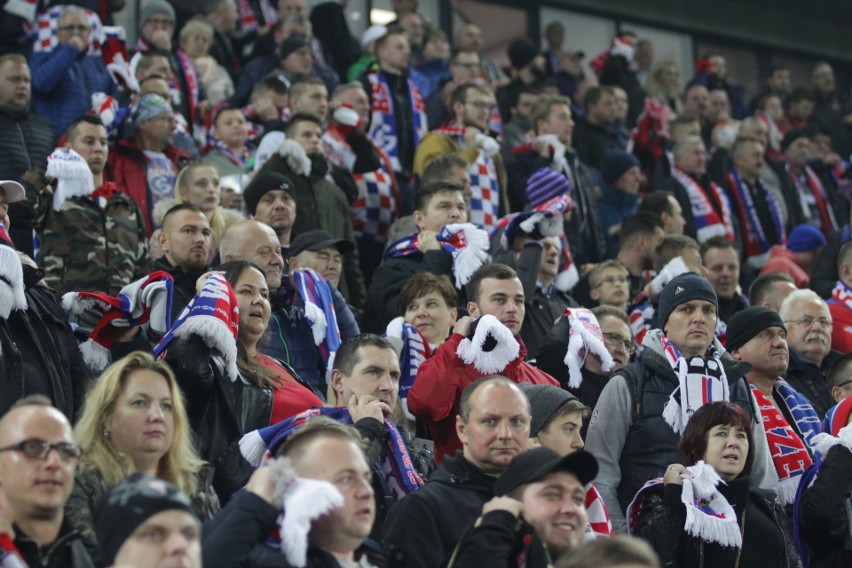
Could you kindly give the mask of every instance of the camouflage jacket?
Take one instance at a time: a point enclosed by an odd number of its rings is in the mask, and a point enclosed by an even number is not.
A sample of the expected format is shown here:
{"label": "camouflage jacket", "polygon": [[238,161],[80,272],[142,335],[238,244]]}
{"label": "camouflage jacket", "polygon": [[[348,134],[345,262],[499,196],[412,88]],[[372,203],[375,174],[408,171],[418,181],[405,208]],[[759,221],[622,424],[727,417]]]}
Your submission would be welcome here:
{"label": "camouflage jacket", "polygon": [[[70,291],[88,291],[116,295],[123,286],[149,273],[152,268],[143,219],[135,202],[112,182],[107,182],[99,191],[107,197],[75,197],[64,200],[59,211],[49,210],[40,234],[40,264],[46,272],[45,281],[61,295]],[[104,202],[103,209],[98,202]]]}

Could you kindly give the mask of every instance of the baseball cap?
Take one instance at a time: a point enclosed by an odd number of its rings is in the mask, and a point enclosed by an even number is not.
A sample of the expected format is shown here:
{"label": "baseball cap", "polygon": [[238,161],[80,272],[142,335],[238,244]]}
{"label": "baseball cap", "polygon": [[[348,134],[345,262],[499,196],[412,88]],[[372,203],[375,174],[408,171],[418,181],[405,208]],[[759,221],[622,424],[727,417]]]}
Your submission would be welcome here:
{"label": "baseball cap", "polygon": [[524,452],[515,457],[498,479],[495,486],[495,494],[499,496],[510,493],[522,485],[535,482],[552,473],[562,471],[574,474],[583,486],[594,480],[598,472],[598,462],[592,454],[582,449],[562,457],[552,449],[545,447],[539,447]]}

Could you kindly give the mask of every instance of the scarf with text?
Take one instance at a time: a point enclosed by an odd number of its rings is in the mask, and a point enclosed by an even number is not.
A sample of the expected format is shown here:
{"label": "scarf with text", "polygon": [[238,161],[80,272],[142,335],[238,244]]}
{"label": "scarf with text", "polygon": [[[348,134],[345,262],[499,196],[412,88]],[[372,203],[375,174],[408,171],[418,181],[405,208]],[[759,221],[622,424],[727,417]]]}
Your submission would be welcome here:
{"label": "scarf with text", "polygon": [[[684,530],[689,534],[705,542],[716,542],[723,546],[739,548],[742,546],[742,535],[734,509],[724,496],[717,489],[718,483],[724,483],[714,469],[703,461],[699,461],[694,465],[686,468],[686,473],[681,474],[682,482],[681,502],[686,511]],[[627,508],[628,534],[638,536],[639,521],[643,502],[651,492],[663,492],[665,486],[663,478],[656,478],[646,483],[639,491]]]}
{"label": "scarf with text", "polygon": [[[479,149],[475,160],[471,165],[468,171],[471,181],[472,195],[469,202],[469,217],[471,222],[482,227],[490,232],[498,222],[500,190],[496,163],[493,157],[489,157],[483,150]],[[432,132],[451,137],[463,151],[467,147],[463,137],[465,131],[465,127],[452,124],[445,124]]]}
{"label": "scarf with text", "polygon": [[820,228],[824,235],[828,237],[839,228],[833,209],[829,201],[829,198],[822,182],[810,166],[805,165],[803,169],[802,175],[797,175],[787,167],[787,173],[796,188],[802,204],[803,211],[808,212],[810,208],[806,197],[808,193],[813,196],[820,216]]}
{"label": "scarf with text", "polygon": [[296,290],[303,301],[305,306],[305,314],[312,331],[314,342],[319,348],[326,368],[330,368],[329,361],[340,347],[341,337],[337,321],[333,298],[329,285],[324,279],[311,269],[293,270]]}
{"label": "scarf with text", "polygon": [[[473,273],[489,259],[488,250],[490,244],[487,232],[469,223],[445,225],[437,236],[437,240],[443,250],[451,255],[453,259],[453,273],[455,277],[455,285],[459,289],[466,285]],[[419,250],[419,233],[400,239],[391,244],[385,252],[384,260],[424,254]]]}
{"label": "scarf with text", "polygon": [[[354,236],[371,238],[376,242],[382,243],[386,241],[390,227],[399,214],[400,197],[397,182],[390,159],[377,145],[373,144],[381,163],[381,168],[372,172],[352,173],[358,189],[358,195],[349,207]],[[323,136],[323,152],[332,164],[351,171],[356,158],[351,148],[339,131],[330,124]]]}
{"label": "scarf with text", "polygon": [[[237,4],[240,29],[255,31],[262,27],[255,10],[248,0],[238,0]],[[277,22],[277,11],[274,5],[268,0],[260,0],[259,4],[260,12],[264,22],[263,26],[271,26]]]}
{"label": "scarf with text", "polygon": [[[324,416],[343,424],[352,425],[353,421],[348,409],[344,407],[325,407],[310,409],[277,424],[247,433],[239,441],[240,452],[247,461],[255,467],[262,465],[264,459],[275,454],[277,448],[315,416]],[[383,423],[388,433],[388,437],[380,457],[380,466],[383,484],[387,490],[387,496],[393,503],[422,487],[423,481],[415,469],[403,437],[395,425],[389,418],[385,418]]]}
{"label": "scarf with text", "polygon": [[153,355],[161,360],[165,357],[170,344],[175,338],[196,335],[202,338],[207,346],[221,353],[225,360],[229,378],[234,382],[238,377],[237,362],[237,344],[239,321],[239,311],[237,299],[231,286],[222,274],[212,273],[205,282],[200,293],[196,294],[153,350]]}
{"label": "scarf with text", "polygon": [[[762,268],[766,261],[771,246],[778,243],[770,242],[764,230],[749,188],[733,168],[725,175],[731,188],[738,212],[741,227],[744,237],[745,253],[748,263],[754,268]],[[773,195],[758,182],[758,191],[765,191],[768,206],[775,230],[781,244],[786,243],[787,236],[778,205]]]}
{"label": "scarf with text", "polygon": [[671,395],[663,410],[663,418],[676,434],[681,434],[693,413],[707,403],[730,400],[729,386],[725,371],[717,353],[706,357],[684,357],[664,334],[661,338],[664,354],[680,384]]}
{"label": "scarf with text", "polygon": [[[370,130],[368,136],[388,157],[394,172],[403,171],[399,158],[396,112],[402,112],[402,109],[394,109],[391,88],[382,72],[374,72],[367,75],[371,88],[372,110]],[[407,79],[408,89],[412,112],[413,145],[415,149],[427,131],[427,120],[424,100],[419,90],[411,79]]]}
{"label": "scarf with text", "polygon": [[754,384],[750,386],[760,412],[768,446],[778,480],[778,497],[782,504],[789,504],[793,503],[798,485],[805,470],[812,465],[811,456],[803,440],[810,440],[820,432],[820,421],[810,404],[784,381],[779,378],[776,382],[775,387],[781,396],[781,401],[786,407],[794,421],[794,425],[789,424],[780,410]]}
{"label": "scarf with text", "polygon": [[411,420],[415,419],[408,409],[407,402],[408,393],[413,384],[420,366],[432,353],[432,348],[424,336],[412,325],[406,322],[401,315],[389,323],[384,336],[397,338],[402,341],[402,348],[400,354],[400,367],[399,392],[398,397],[407,417]]}
{"label": "scarf with text", "polygon": [[694,218],[694,226],[699,244],[703,243],[713,236],[724,236],[731,242],[734,238],[734,233],[729,202],[727,197],[715,183],[710,182],[708,189],[702,186],[685,172],[673,166],[672,175],[687,191],[690,200],[692,213]]}

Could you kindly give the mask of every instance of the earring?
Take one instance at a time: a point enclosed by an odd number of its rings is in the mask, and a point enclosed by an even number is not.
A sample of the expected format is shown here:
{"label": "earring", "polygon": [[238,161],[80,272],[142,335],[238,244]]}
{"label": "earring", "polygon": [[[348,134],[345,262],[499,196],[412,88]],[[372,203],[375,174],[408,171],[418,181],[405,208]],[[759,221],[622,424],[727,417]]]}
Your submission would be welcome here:
{"label": "earring", "polygon": [[109,428],[104,428],[103,434],[105,438],[109,439],[110,433],[110,432]]}

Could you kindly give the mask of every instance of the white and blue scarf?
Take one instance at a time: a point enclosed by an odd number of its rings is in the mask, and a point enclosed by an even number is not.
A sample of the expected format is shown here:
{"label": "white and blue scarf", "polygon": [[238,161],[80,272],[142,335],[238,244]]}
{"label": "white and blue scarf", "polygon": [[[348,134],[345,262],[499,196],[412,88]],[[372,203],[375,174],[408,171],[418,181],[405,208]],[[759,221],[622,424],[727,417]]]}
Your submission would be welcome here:
{"label": "white and blue scarf", "polygon": [[[390,87],[382,72],[374,72],[367,75],[371,88],[372,109],[371,126],[368,136],[389,158],[394,172],[402,171],[399,155],[398,138],[397,132],[398,128],[395,113],[401,109],[394,109]],[[411,78],[407,80],[412,112],[413,144],[415,149],[427,131],[427,120],[424,99]]]}

